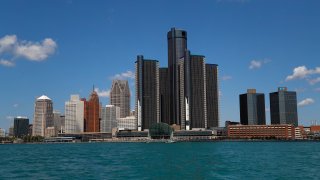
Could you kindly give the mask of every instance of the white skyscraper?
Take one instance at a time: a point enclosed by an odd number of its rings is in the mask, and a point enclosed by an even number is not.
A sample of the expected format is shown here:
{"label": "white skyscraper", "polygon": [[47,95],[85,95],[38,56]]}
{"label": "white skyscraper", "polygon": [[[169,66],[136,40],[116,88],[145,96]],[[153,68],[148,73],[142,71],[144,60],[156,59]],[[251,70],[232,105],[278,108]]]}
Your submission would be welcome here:
{"label": "white skyscraper", "polygon": [[65,133],[80,133],[84,132],[84,102],[80,100],[80,99],[79,95],[71,95],[70,101],[65,102]]}
{"label": "white skyscraper", "polygon": [[53,121],[53,105],[52,100],[48,97],[44,95],[43,95],[37,99],[35,103],[35,108],[33,124],[33,136],[37,136],[37,135],[41,136],[45,136],[45,132],[47,127],[52,127],[54,126]]}
{"label": "white skyscraper", "polygon": [[117,118],[120,118],[120,107],[119,107],[112,105],[106,105],[106,107],[102,107],[101,112],[101,121],[100,132],[112,132],[112,128],[118,127],[117,126]]}

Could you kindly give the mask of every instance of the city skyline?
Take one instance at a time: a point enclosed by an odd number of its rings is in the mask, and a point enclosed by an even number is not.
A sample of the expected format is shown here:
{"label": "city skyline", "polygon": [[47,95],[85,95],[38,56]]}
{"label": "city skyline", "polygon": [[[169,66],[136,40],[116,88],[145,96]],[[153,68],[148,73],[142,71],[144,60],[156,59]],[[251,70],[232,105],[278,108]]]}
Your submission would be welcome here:
{"label": "city skyline", "polygon": [[[109,3],[105,2],[88,5],[80,1],[76,2],[69,1],[49,2],[33,2],[3,1],[0,10],[1,17],[12,17],[0,19],[7,25],[0,29],[0,81],[4,89],[0,104],[0,127],[7,129],[15,116],[26,116],[33,122],[34,100],[43,94],[50,97],[53,101],[54,110],[64,111],[64,102],[68,100],[71,94],[78,94],[82,97],[86,97],[91,91],[91,85],[96,84],[96,90],[103,105],[109,104],[109,95],[113,78],[128,79],[132,95],[135,94],[134,89],[135,59],[137,55],[142,54],[146,57],[159,60],[160,67],[167,66],[167,56],[166,33],[173,27],[186,30],[188,34],[188,47],[196,54],[205,54],[207,63],[219,64],[220,94],[220,124],[227,120],[239,121],[238,95],[250,88],[255,88],[266,95],[277,90],[281,86],[287,86],[290,90],[297,91],[299,124],[310,125],[312,121],[319,120],[319,78],[320,71],[317,62],[320,56],[318,48],[320,38],[319,33],[320,25],[315,23],[320,14],[316,8],[319,3],[315,1],[303,2],[292,2],[287,6],[289,1],[278,2],[234,1],[205,1],[194,6],[202,10],[196,10],[194,16],[184,13],[170,17],[179,3],[169,3],[173,6],[168,8],[169,15],[162,17],[163,13],[154,7],[166,7],[169,1],[150,3],[138,3],[128,2],[128,7],[124,7],[118,2]],[[139,8],[151,7],[155,13],[150,18],[143,13],[137,13],[134,7]],[[76,17],[77,13],[82,13],[87,7],[91,13],[87,16]],[[43,16],[39,17],[32,7],[39,6]],[[150,24],[150,30],[142,31],[139,27],[144,24]],[[14,21],[23,15],[25,20],[13,25],[10,21]],[[192,10],[193,4],[189,0],[185,4],[187,9]],[[61,15],[55,17],[51,13],[61,8]],[[267,123],[270,124],[270,111],[266,109]],[[134,110],[134,96],[131,96],[131,110]],[[133,22],[123,21],[132,15]],[[92,29],[84,28],[86,23],[90,25]],[[232,13],[240,15],[235,18]],[[280,12],[284,7],[286,12]],[[49,83],[39,83],[47,80]],[[257,15],[253,18],[250,13]],[[270,102],[266,101],[267,108]],[[138,44],[136,39],[141,39]],[[96,9],[95,13],[90,9]],[[298,9],[301,14],[297,14]]]}

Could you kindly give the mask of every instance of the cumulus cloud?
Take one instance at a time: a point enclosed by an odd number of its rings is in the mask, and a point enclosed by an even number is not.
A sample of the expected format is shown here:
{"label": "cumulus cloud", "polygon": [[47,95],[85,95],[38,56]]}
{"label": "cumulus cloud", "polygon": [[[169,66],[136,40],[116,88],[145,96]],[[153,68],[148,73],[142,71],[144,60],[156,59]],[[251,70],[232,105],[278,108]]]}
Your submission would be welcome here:
{"label": "cumulus cloud", "polygon": [[0,65],[8,67],[14,67],[15,65],[16,64],[12,61],[1,59],[0,61]]}
{"label": "cumulus cloud", "polygon": [[298,103],[298,106],[302,106],[300,107],[310,105],[316,102],[311,98],[307,98],[303,100]]}
{"label": "cumulus cloud", "polygon": [[113,79],[122,79],[120,80],[125,79],[135,79],[135,73],[129,70],[128,71],[118,74],[115,75],[110,78]]}
{"label": "cumulus cloud", "polygon": [[13,107],[16,108],[20,105],[18,104],[13,104]]}
{"label": "cumulus cloud", "polygon": [[225,75],[227,76],[223,76],[222,79],[224,81],[233,79],[232,78],[232,76],[231,76]]}
{"label": "cumulus cloud", "polygon": [[0,38],[0,54],[7,51],[10,51],[14,46],[17,42],[17,38],[16,35],[7,35],[2,38]]}
{"label": "cumulus cloud", "polygon": [[15,48],[14,53],[16,56],[20,56],[32,61],[41,61],[47,59],[49,55],[53,54],[54,53],[57,46],[56,42],[54,41],[50,38],[45,38],[41,43],[37,42],[36,43],[30,42],[24,42],[19,45]]}
{"label": "cumulus cloud", "polygon": [[260,68],[265,64],[269,63],[271,61],[269,59],[266,59],[262,60],[253,60],[250,62],[249,69],[259,69]]}
{"label": "cumulus cloud", "polygon": [[13,67],[15,63],[14,64],[14,59],[21,58],[32,61],[42,61],[47,59],[50,55],[54,54],[57,47],[57,43],[52,39],[50,38],[46,38],[40,42],[35,42],[23,40],[19,40],[16,35],[7,35],[2,38],[0,38],[0,59],[2,55],[6,55],[6,57],[10,57],[10,60],[1,60],[0,65],[6,66],[9,67]]}
{"label": "cumulus cloud", "polygon": [[293,74],[286,77],[286,81],[289,81],[299,79],[306,79],[308,80],[310,84],[319,82],[320,80],[316,80],[312,79],[314,80],[307,79],[310,75],[319,74],[320,74],[320,67],[316,67],[315,69],[309,69],[305,66],[300,66],[293,69]]}
{"label": "cumulus cloud", "polygon": [[98,88],[93,89],[95,90],[96,93],[97,91],[98,96],[103,98],[108,97],[110,97],[110,90],[101,90]]}

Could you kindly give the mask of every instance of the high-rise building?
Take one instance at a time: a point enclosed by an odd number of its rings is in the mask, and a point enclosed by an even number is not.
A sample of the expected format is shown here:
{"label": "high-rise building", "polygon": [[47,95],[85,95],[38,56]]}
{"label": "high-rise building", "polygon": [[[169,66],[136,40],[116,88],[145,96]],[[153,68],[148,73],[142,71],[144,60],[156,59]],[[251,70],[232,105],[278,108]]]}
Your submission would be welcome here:
{"label": "high-rise building", "polygon": [[218,65],[216,64],[206,64],[206,71],[205,69],[206,75],[206,93],[207,113],[207,127],[210,128],[215,127],[219,127],[219,96],[218,77]]}
{"label": "high-rise building", "polygon": [[191,88],[190,95],[190,114],[191,128],[194,129],[199,129],[207,128],[207,113],[206,92],[206,83],[205,62],[205,57],[200,55],[191,55],[190,58],[190,90]]}
{"label": "high-rise building", "polygon": [[120,107],[113,105],[106,105],[106,107],[102,107],[101,110],[101,121],[100,132],[106,132],[111,133],[113,128],[117,127],[117,118],[121,118],[120,117],[121,112]]}
{"label": "high-rise building", "polygon": [[265,97],[263,93],[256,93],[256,89],[248,89],[246,94],[243,94],[239,95],[240,105],[240,121],[242,125],[265,125],[266,123],[265,108]]}
{"label": "high-rise building", "polygon": [[22,137],[28,135],[29,119],[27,117],[23,117],[19,116],[14,118],[14,136],[17,137]]}
{"label": "high-rise building", "polygon": [[169,74],[170,102],[170,121],[172,124],[181,125],[181,119],[184,119],[181,117],[180,98],[180,90],[179,86],[181,86],[176,82],[179,82],[179,69],[178,62],[185,54],[186,49],[187,51],[187,32],[183,30],[179,30],[174,28],[170,28],[172,29],[167,33],[168,47],[168,68]]}
{"label": "high-rise building", "polygon": [[59,133],[64,133],[65,131],[65,116],[60,113],[59,111],[55,110],[53,112],[54,116],[53,120],[54,122],[54,124],[55,136],[59,135],[57,134]]}
{"label": "high-rise building", "polygon": [[86,108],[85,127],[85,132],[99,132],[100,130],[100,107],[99,98],[97,92],[93,91],[90,96],[89,100],[85,103]]}
{"label": "high-rise building", "polygon": [[292,91],[288,91],[286,87],[279,87],[277,92],[273,92],[269,94],[270,98],[270,106],[271,124],[292,124],[296,127],[298,126],[298,122],[297,103],[297,97],[296,92]]}
{"label": "high-rise building", "polygon": [[84,132],[84,101],[80,100],[80,99],[79,95],[71,95],[71,97],[69,101],[65,102],[65,123],[64,125],[65,133],[80,133]]}
{"label": "high-rise building", "polygon": [[45,136],[45,132],[47,127],[52,127],[53,125],[53,104],[52,100],[48,97],[44,95],[42,95],[42,96],[36,99],[35,106],[34,116],[33,123],[33,136]]}
{"label": "high-rise building", "polygon": [[159,93],[159,62],[156,60],[150,60],[144,59],[142,55],[137,56],[136,67],[136,117],[138,125],[138,130],[143,130],[147,129],[154,124],[160,122]]}
{"label": "high-rise building", "polygon": [[164,123],[171,124],[173,124],[174,123],[170,121],[170,98],[169,79],[169,75],[168,68],[159,68],[159,90],[160,96],[159,94],[160,102],[160,121]]}
{"label": "high-rise building", "polygon": [[113,80],[112,87],[110,93],[110,104],[115,106],[120,107],[120,117],[122,118],[126,117],[130,115],[130,92],[129,85],[127,80]]}

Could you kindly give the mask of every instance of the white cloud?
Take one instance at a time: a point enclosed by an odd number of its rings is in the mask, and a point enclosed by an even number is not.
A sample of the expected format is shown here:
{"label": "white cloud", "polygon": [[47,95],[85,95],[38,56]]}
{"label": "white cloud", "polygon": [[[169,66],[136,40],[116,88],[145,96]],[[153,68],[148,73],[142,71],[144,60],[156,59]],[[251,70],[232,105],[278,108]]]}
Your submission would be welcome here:
{"label": "white cloud", "polygon": [[41,43],[35,42],[37,43],[29,42],[24,42],[18,45],[15,49],[14,53],[16,56],[20,56],[32,61],[41,61],[47,59],[49,55],[50,55],[54,53],[57,46],[56,42],[54,41],[50,38],[46,38]]}
{"label": "white cloud", "polygon": [[98,88],[93,89],[95,90],[96,93],[97,91],[98,96],[103,98],[108,97],[110,97],[110,90],[101,90]]}
{"label": "white cloud", "polygon": [[286,77],[286,81],[289,81],[299,79],[305,79],[309,77],[311,75],[316,74],[320,74],[320,67],[316,67],[315,69],[309,69],[305,66],[300,66],[293,69],[293,74]]}
{"label": "white cloud", "polygon": [[232,78],[232,76],[231,76],[225,75],[227,76],[223,76],[222,79],[222,80],[226,81],[227,80],[231,80]]}
{"label": "white cloud", "polygon": [[265,64],[269,63],[271,60],[267,59],[263,59],[265,60],[253,60],[250,62],[249,69],[259,69],[260,68]]}
{"label": "white cloud", "polygon": [[316,102],[311,98],[307,98],[303,100],[298,103],[298,106],[305,106],[310,105]]}
{"label": "white cloud", "polygon": [[14,67],[15,65],[16,64],[12,61],[1,59],[0,61],[0,65],[8,67]]}
{"label": "white cloud", "polygon": [[320,92],[320,88],[316,88],[315,90],[316,92]]}
{"label": "white cloud", "polygon": [[20,105],[18,104],[13,104],[13,107],[16,108]]}
{"label": "white cloud", "polygon": [[56,42],[52,39],[50,38],[46,38],[40,42],[35,42],[22,40],[18,40],[17,36],[15,35],[7,35],[0,39],[0,57],[1,59],[1,55],[5,55],[11,59],[9,60],[1,60],[1,65],[3,65],[9,67],[15,66],[13,60],[19,58],[23,58],[27,60],[34,61],[42,61],[47,59],[50,55],[54,54],[57,47],[57,46]]}
{"label": "white cloud", "polygon": [[270,112],[270,108],[265,108],[265,112]]}
{"label": "white cloud", "polygon": [[2,38],[0,38],[0,55],[3,51],[4,52],[11,50],[17,42],[17,38],[16,35],[7,35]]}
{"label": "white cloud", "polygon": [[135,79],[135,73],[129,70],[120,74],[117,74],[111,77],[111,79],[122,79],[120,80],[125,79]]}
{"label": "white cloud", "polygon": [[312,79],[307,79],[307,81],[308,81],[310,85],[314,85],[320,82],[320,77]]}

